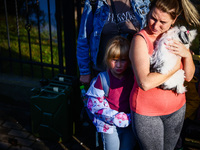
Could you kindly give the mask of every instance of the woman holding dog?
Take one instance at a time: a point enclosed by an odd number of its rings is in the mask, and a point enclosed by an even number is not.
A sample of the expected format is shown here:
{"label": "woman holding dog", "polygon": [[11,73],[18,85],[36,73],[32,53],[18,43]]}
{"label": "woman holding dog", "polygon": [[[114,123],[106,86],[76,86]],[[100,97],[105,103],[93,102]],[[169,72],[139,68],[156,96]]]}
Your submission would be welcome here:
{"label": "woman holding dog", "polygon": [[141,150],[174,150],[182,128],[185,114],[186,101],[185,94],[178,94],[171,90],[164,90],[157,87],[166,81],[177,71],[181,68],[185,71],[185,80],[190,81],[193,77],[195,69],[191,53],[184,45],[176,41],[171,42],[171,44],[166,45],[169,50],[180,58],[173,70],[172,70],[166,74],[162,74],[154,72],[150,72],[150,57],[152,54],[157,40],[161,37],[163,33],[167,32],[175,22],[177,18],[180,14],[183,14],[187,22],[191,25],[200,25],[199,20],[200,18],[198,12],[189,0],[153,0],[151,4],[150,11],[148,15],[148,25],[142,30],[136,34],[132,41],[129,55],[135,75],[135,82],[130,97],[130,105],[132,112],[132,118],[133,130],[140,142]]}

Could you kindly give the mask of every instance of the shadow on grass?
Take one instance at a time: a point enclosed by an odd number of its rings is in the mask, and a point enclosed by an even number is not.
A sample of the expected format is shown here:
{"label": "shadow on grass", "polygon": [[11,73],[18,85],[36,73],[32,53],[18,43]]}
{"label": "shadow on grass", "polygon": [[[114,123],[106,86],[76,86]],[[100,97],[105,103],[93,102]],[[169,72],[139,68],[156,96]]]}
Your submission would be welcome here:
{"label": "shadow on grass", "polygon": [[21,60],[19,54],[14,51],[11,49],[9,53],[9,50],[2,47],[0,47],[0,71],[1,73],[5,73],[22,76],[31,77],[40,79],[42,78],[46,78],[50,79],[59,73],[59,69],[58,68],[54,68],[53,72],[52,69],[52,67],[46,67],[39,64],[33,62],[32,64],[29,57],[21,55]]}

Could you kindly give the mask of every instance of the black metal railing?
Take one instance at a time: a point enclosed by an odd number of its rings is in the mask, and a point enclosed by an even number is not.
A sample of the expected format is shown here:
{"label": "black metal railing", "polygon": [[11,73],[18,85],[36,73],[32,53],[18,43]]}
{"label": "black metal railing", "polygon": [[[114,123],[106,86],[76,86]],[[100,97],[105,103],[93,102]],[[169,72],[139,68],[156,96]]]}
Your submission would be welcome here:
{"label": "black metal railing", "polygon": [[[0,0],[0,73],[4,73],[17,74],[21,76],[28,76],[41,78],[48,77],[53,77],[59,73],[71,75],[77,75],[78,73],[76,58],[76,40],[80,24],[82,9],[84,4],[84,0],[14,0]],[[198,6],[200,5],[199,0],[191,0]],[[44,35],[44,28],[46,33]],[[74,17],[76,12],[76,18]]]}
{"label": "black metal railing", "polygon": [[[6,73],[17,74],[23,76],[27,76],[43,78],[47,76],[47,75],[53,77],[58,73],[73,75],[77,75],[76,52],[76,36],[80,22],[81,10],[81,0],[72,1],[60,0],[25,0],[21,1],[17,0],[0,0],[0,7],[1,11],[0,16],[0,27],[3,29],[0,29],[0,34],[4,36],[0,36],[0,73]],[[44,32],[48,32],[44,37],[44,33],[43,28],[49,28]],[[77,19],[75,19],[75,9],[77,12]],[[77,21],[77,26],[75,26],[75,21]],[[24,52],[26,49],[26,54],[24,57]],[[7,44],[4,42],[7,41]]]}

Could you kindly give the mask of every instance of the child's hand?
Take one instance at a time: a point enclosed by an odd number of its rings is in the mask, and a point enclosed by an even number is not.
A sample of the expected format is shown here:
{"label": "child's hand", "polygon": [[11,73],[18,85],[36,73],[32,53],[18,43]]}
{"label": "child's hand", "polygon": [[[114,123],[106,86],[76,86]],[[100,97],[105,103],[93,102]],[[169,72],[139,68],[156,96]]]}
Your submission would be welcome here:
{"label": "child's hand", "polygon": [[116,114],[113,120],[114,125],[116,125],[118,127],[126,127],[130,124],[128,115],[123,112],[119,112],[121,113]]}

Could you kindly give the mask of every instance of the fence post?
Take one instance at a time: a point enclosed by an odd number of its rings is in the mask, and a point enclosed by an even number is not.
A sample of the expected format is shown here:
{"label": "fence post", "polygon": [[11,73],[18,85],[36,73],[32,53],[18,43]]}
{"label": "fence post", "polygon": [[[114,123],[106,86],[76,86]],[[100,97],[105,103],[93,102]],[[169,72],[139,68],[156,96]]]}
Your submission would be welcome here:
{"label": "fence post", "polygon": [[61,2],[61,0],[57,0],[55,1],[56,5],[56,14],[55,14],[57,25],[57,34],[58,48],[59,64],[59,73],[63,74],[64,73],[63,60],[63,54],[62,39],[62,29],[61,18],[62,12],[61,14],[61,9],[60,9],[62,5]]}
{"label": "fence post", "polygon": [[74,1],[70,0],[71,1],[65,0],[63,0],[63,15],[64,33],[64,40],[65,46],[64,51],[65,49],[66,68],[66,73],[67,75],[71,75],[76,76],[77,74],[77,70],[76,53],[75,35],[75,23],[74,6]]}

